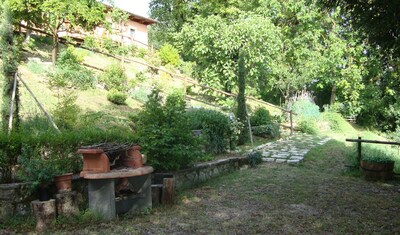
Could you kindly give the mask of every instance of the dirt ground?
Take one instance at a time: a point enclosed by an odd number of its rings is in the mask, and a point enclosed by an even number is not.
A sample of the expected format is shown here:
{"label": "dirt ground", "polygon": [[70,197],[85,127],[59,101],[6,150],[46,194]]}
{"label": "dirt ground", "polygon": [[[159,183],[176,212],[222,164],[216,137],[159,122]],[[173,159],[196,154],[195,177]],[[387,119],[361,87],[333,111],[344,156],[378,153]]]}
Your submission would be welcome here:
{"label": "dirt ground", "polygon": [[295,166],[290,166],[286,164],[263,164],[254,169],[244,169],[212,180],[193,189],[183,191],[178,194],[177,203],[171,207],[159,207],[144,215],[119,218],[115,221],[95,223],[90,225],[62,228],[64,230],[48,231],[52,234],[400,234],[400,178],[387,182],[374,182],[366,181],[355,172],[350,172],[345,166],[344,156],[347,150],[343,144],[332,140],[326,144],[309,151],[303,164]]}

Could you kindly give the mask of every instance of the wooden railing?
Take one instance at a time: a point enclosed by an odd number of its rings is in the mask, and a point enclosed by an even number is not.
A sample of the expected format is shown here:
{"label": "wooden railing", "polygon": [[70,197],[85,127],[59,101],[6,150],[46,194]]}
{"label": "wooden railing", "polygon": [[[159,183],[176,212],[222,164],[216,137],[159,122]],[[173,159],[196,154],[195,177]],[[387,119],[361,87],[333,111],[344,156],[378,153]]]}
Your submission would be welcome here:
{"label": "wooden railing", "polygon": [[380,144],[395,145],[399,145],[400,147],[400,143],[398,142],[385,141],[371,140],[365,140],[360,137],[356,138],[358,139],[346,139],[347,142],[356,142],[357,144],[357,161],[359,165],[361,160],[362,154],[362,143],[369,143]]}

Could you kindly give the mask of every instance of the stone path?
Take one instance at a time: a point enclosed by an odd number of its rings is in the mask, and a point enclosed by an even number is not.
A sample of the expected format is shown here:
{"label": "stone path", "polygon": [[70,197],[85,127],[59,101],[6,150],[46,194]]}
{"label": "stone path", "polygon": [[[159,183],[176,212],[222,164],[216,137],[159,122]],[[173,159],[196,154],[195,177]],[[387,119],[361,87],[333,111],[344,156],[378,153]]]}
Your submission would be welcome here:
{"label": "stone path", "polygon": [[279,141],[272,142],[256,147],[255,150],[262,152],[263,160],[265,162],[288,163],[291,164],[299,164],[304,159],[304,155],[311,149],[316,146],[324,144],[331,139],[328,137],[318,137],[306,134],[298,133],[283,139],[277,140]]}

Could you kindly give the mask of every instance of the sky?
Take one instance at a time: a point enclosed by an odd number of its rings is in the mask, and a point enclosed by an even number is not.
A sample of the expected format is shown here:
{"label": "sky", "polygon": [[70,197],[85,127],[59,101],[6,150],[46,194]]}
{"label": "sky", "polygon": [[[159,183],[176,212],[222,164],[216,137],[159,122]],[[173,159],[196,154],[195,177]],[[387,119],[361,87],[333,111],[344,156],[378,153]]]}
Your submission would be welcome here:
{"label": "sky", "polygon": [[149,17],[149,4],[150,0],[114,0],[115,5],[121,8],[122,9],[142,16]]}

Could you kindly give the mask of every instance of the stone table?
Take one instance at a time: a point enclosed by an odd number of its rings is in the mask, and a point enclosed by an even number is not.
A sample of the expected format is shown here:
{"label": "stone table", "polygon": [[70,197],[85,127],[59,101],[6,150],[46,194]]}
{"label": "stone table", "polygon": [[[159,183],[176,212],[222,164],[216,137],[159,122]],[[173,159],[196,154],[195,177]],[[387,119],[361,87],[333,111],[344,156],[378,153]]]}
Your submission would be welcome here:
{"label": "stone table", "polygon": [[[139,168],[131,168],[115,169],[108,172],[100,173],[94,173],[86,172],[82,177],[88,180],[89,209],[100,215],[105,219],[111,219],[115,218],[117,214],[130,213],[136,213],[152,207],[151,184],[151,174],[154,169],[150,166],[146,166]],[[121,180],[126,182],[134,192],[128,195],[116,197],[116,183]]]}

